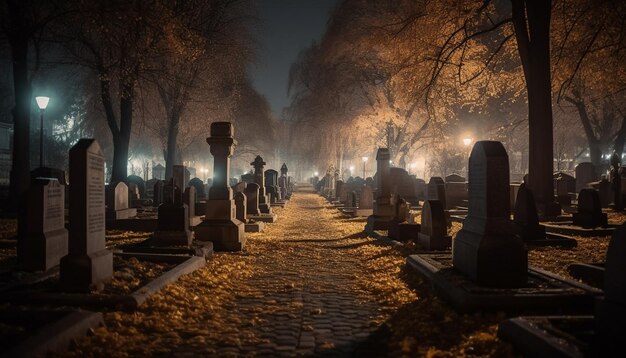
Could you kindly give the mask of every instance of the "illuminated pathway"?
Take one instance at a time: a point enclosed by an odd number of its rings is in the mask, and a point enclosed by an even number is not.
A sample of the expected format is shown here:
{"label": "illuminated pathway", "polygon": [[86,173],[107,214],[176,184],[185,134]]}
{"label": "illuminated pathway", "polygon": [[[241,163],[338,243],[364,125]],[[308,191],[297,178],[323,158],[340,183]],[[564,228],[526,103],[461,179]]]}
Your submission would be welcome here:
{"label": "illuminated pathway", "polygon": [[379,327],[402,302],[416,301],[415,295],[398,276],[405,259],[393,249],[363,235],[364,219],[342,219],[337,211],[316,194],[301,192],[294,194],[286,209],[278,209],[279,221],[269,225],[263,233],[248,234],[246,251],[239,253],[219,253],[207,263],[206,268],[184,278],[150,300],[135,313],[109,313],[105,315],[106,328],[99,328],[93,336],[79,342],[69,354],[119,354],[238,355],[253,353],[260,355],[349,355],[355,351],[372,353],[381,348],[377,341],[388,338],[388,331]]}

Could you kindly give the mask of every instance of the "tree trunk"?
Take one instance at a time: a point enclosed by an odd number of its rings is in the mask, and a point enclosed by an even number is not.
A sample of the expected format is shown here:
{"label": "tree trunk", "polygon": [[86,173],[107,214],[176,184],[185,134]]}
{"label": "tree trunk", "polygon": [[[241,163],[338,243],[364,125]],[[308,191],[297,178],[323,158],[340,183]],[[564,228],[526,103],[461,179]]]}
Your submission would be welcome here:
{"label": "tree trunk", "polygon": [[613,147],[614,151],[619,154],[621,159],[621,157],[623,153],[626,140],[626,117],[622,117],[622,123],[620,128],[615,139]]}
{"label": "tree trunk", "polygon": [[125,181],[127,177],[127,171],[129,147],[132,125],[133,100],[134,92],[134,85],[132,80],[129,80],[122,85],[120,103],[120,123],[119,132],[113,132],[114,153],[113,160],[111,182],[121,181]]}
{"label": "tree trunk", "polygon": [[524,71],[527,87],[529,111],[529,186],[533,191],[540,211],[546,216],[552,216],[561,213],[554,200],[554,193],[552,176],[553,170],[553,125],[551,97],[550,48],[550,27],[551,1],[536,1],[512,0],[513,6],[513,19],[520,57]]}
{"label": "tree trunk", "polygon": [[166,154],[166,163],[165,178],[168,179],[173,176],[173,166],[177,159],[177,137],[179,129],[180,116],[173,114],[169,120],[168,134]]}

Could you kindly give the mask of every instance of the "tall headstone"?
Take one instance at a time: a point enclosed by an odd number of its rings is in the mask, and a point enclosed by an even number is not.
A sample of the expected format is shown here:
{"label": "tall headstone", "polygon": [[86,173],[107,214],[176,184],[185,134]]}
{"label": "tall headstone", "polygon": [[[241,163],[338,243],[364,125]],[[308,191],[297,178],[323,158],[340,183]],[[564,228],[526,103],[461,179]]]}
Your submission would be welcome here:
{"label": "tall headstone", "polygon": [[594,165],[590,162],[584,162],[578,164],[575,168],[576,192],[580,192],[583,188],[587,188],[590,183],[599,180],[596,174]]}
{"label": "tall headstone", "polygon": [[474,144],[469,160],[469,203],[468,214],[459,233],[453,243],[453,265],[456,270],[481,285],[496,287],[519,287],[527,283],[527,254],[524,244],[520,238],[514,235],[513,226],[510,219],[509,182],[509,169],[508,156],[502,144],[496,141],[479,141]]}
{"label": "tall headstone", "polygon": [[336,183],[336,195],[335,200],[339,202],[343,202],[341,197],[345,197],[346,187],[346,186],[342,180],[338,180]]}
{"label": "tall headstone", "polygon": [[259,207],[259,185],[255,183],[250,183],[246,185],[245,194],[247,199],[246,206],[246,211],[247,215],[253,215],[257,216],[261,214]]}
{"label": "tall headstone", "polygon": [[431,177],[427,187],[427,200],[436,200],[440,201],[444,208],[444,209],[448,209],[446,198],[445,184],[444,180],[440,177]]}
{"label": "tall headstone", "polygon": [[390,154],[388,148],[379,148],[376,155],[377,165],[377,178],[378,184],[376,198],[376,202],[373,211],[373,215],[369,216],[368,219],[366,228],[368,231],[379,230],[385,230],[389,228],[389,222],[393,219],[394,213],[394,209],[391,203],[391,195],[389,179],[390,163]]}
{"label": "tall headstone", "polygon": [[265,183],[266,189],[270,195],[271,203],[274,203],[282,199],[280,193],[278,186],[278,171],[271,169],[269,169],[264,172],[265,178]]}
{"label": "tall headstone", "polygon": [[207,201],[205,217],[204,221],[196,227],[196,236],[199,241],[212,241],[215,249],[219,251],[241,251],[245,245],[245,224],[235,218],[236,209],[231,188],[227,183],[230,176],[230,158],[233,154],[236,143],[234,139],[234,128],[230,122],[213,122],[211,126],[211,135],[207,140],[211,153],[214,157],[213,184],[209,191],[209,200]]}
{"label": "tall headstone", "polygon": [[236,215],[235,215],[238,220],[244,223],[248,222],[247,221],[247,199],[244,193],[242,192],[237,192],[234,196],[234,200],[236,208]]}
{"label": "tall headstone", "polygon": [[180,194],[180,188],[174,184],[173,177],[164,187],[164,202],[158,208],[157,230],[153,236],[153,242],[158,245],[169,246],[190,246],[193,239],[193,235],[189,227],[190,223],[189,207],[184,203]]}
{"label": "tall headstone", "polygon": [[193,187],[195,188],[196,196],[196,201],[206,200],[206,194],[204,184],[201,179],[197,178],[193,178],[189,181],[188,186]]}
{"label": "tall headstone", "polygon": [[26,270],[34,271],[47,270],[59,264],[60,260],[68,253],[68,232],[65,228],[65,201],[64,197],[65,189],[56,178],[35,178],[32,182],[28,194],[28,204],[27,213],[28,231],[24,244],[19,247],[18,255]]}
{"label": "tall headstone", "polygon": [[161,180],[157,180],[153,187],[153,206],[158,207],[162,202],[163,204],[163,196],[164,182]]}
{"label": "tall headstone", "polygon": [[104,157],[99,145],[95,139],[82,139],[71,148],[69,154],[69,161],[71,184],[69,203],[69,213],[70,225],[68,251],[68,255],[62,258],[60,264],[60,284],[63,290],[87,292],[92,288],[101,289],[104,283],[112,278],[113,272],[113,257],[111,252],[105,248],[105,199],[104,176]]}
{"label": "tall headstone", "polygon": [[255,182],[259,187],[259,196],[258,194],[259,202],[259,209],[262,214],[272,214],[272,210],[270,205],[270,201],[266,193],[265,182],[264,169],[265,163],[261,156],[257,156],[254,161],[250,163],[254,169],[254,176]]}
{"label": "tall headstone", "polygon": [[359,197],[359,206],[358,204],[359,209],[373,209],[373,192],[371,187],[367,185],[363,185],[361,189]]}
{"label": "tall headstone", "polygon": [[129,208],[129,201],[128,186],[123,182],[116,182],[108,185],[105,190],[106,216],[106,220],[118,220],[131,218],[136,216],[137,212],[136,208]]}
{"label": "tall headstone", "polygon": [[443,250],[449,248],[451,245],[451,238],[447,233],[447,224],[445,212],[442,203],[437,200],[426,200],[423,206],[421,216],[421,227],[417,242],[422,247],[427,250]]}
{"label": "tall headstone", "polygon": [[524,241],[532,241],[545,239],[546,235],[545,226],[539,224],[539,219],[533,194],[531,190],[527,187],[525,183],[522,183],[519,188],[515,202],[514,219],[514,230],[516,235],[520,237]]}
{"label": "tall headstone", "polygon": [[196,217],[195,210],[196,196],[197,198],[196,188],[193,186],[191,186],[186,188],[183,194],[183,203],[187,205],[188,207],[188,213],[190,218]]}
{"label": "tall headstone", "polygon": [[626,274],[626,259],[626,224],[621,224],[614,232],[607,251],[604,275],[604,298],[597,301],[595,313],[595,330],[593,346],[597,357],[607,356],[606,357],[620,356],[623,349],[623,325],[626,320]]}
{"label": "tall headstone", "polygon": [[284,162],[280,169],[279,187],[283,196],[283,198],[288,199],[291,195],[291,190],[289,185],[290,179],[288,175],[288,168]]}
{"label": "tall headstone", "polygon": [[578,196],[578,202],[577,213],[573,213],[573,224],[584,227],[595,227],[602,226],[606,227],[608,224],[607,214],[603,213],[600,201],[599,193],[595,189],[589,188],[581,190]]}

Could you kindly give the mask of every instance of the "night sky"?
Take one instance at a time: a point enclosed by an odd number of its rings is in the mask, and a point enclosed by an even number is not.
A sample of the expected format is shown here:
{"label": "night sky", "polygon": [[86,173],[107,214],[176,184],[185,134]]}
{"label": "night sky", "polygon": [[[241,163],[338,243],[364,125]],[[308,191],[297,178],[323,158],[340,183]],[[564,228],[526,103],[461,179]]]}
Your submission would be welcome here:
{"label": "night sky", "polygon": [[251,68],[254,83],[259,92],[267,97],[275,116],[280,116],[282,109],[289,104],[287,93],[287,84],[290,65],[295,61],[299,52],[310,45],[313,40],[318,40],[324,32],[331,11],[336,4],[338,0],[259,0],[259,16],[262,22],[258,36],[259,46],[257,63]]}

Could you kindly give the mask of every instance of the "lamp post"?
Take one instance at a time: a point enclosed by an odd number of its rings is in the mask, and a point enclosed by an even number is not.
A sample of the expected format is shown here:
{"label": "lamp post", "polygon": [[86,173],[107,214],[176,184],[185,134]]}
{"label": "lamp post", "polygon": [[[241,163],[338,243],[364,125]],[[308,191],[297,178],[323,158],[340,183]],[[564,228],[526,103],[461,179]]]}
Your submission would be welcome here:
{"label": "lamp post", "polygon": [[366,162],[368,161],[368,157],[367,156],[363,156],[365,157],[362,157],[363,163],[363,178],[365,181],[366,177]]}
{"label": "lamp post", "polygon": [[36,97],[35,98],[36,102],[40,110],[40,168],[44,168],[43,153],[43,128],[44,112],[48,105],[49,101],[50,98],[45,96],[38,96]]}

